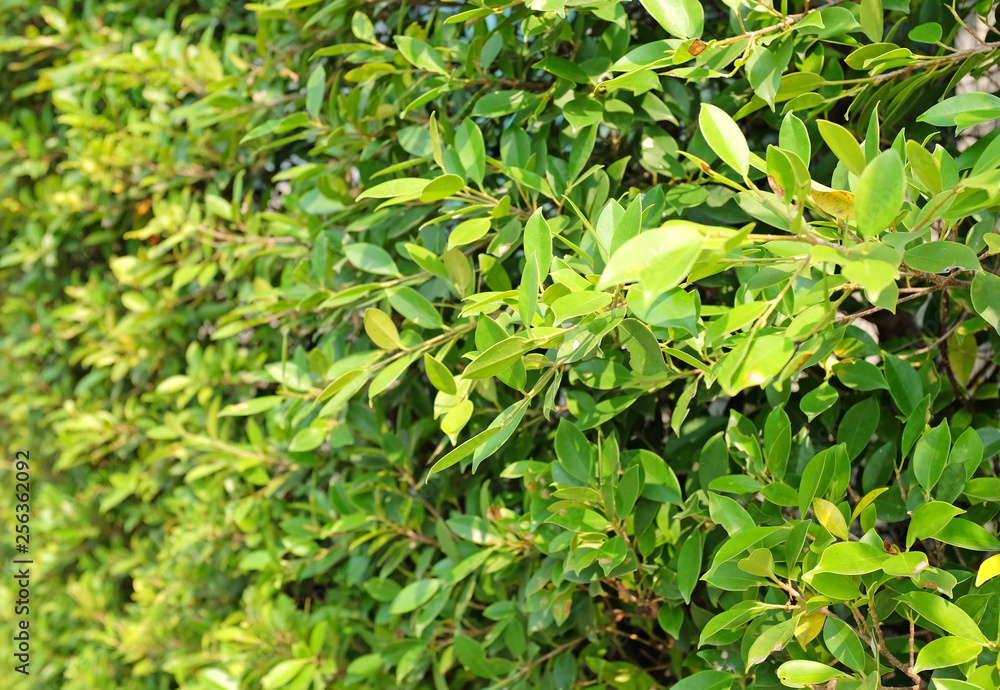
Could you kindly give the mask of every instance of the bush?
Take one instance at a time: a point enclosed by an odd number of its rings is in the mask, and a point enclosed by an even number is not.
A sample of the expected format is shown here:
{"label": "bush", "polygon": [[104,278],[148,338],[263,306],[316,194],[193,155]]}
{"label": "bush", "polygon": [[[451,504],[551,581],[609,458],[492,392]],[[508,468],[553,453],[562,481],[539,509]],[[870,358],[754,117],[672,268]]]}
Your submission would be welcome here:
{"label": "bush", "polygon": [[[1000,571],[998,450],[1000,129],[959,150],[959,133],[1000,117],[1000,97],[954,88],[996,65],[1000,42],[951,49],[968,16],[993,12],[990,3],[866,0],[859,3],[646,1],[416,2],[89,2],[13,0],[0,7],[0,208],[1,442],[10,467],[31,473],[30,491],[6,478],[6,496],[29,494],[31,675],[23,687],[106,688],[773,688],[786,686],[1000,688],[997,666]],[[3,501],[3,524],[16,525],[20,499]],[[12,612],[19,591],[4,577],[3,608]],[[12,528],[4,563],[18,557]]]}

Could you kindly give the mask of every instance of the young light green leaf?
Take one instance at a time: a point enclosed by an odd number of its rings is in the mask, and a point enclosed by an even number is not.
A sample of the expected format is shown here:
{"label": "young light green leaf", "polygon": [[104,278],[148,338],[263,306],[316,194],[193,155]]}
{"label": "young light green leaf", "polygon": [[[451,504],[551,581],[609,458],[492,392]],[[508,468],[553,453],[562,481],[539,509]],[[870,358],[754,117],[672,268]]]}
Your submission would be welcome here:
{"label": "young light green leaf", "polygon": [[931,538],[951,521],[956,516],[966,511],[949,503],[938,501],[932,501],[923,504],[916,508],[913,512],[907,532],[906,543],[906,548],[910,549],[917,540]]}
{"label": "young light green leaf", "polygon": [[679,285],[691,269],[703,245],[703,235],[691,224],[680,221],[676,224],[644,232],[625,243],[612,255],[597,286],[597,290],[603,290],[613,285],[640,280],[648,292],[657,294]]}
{"label": "young light green leaf", "polygon": [[222,409],[218,414],[219,417],[233,416],[248,416],[269,410],[281,403],[285,399],[281,396],[273,395],[275,396],[262,396],[246,401],[230,405]]}
{"label": "young light green leaf", "polygon": [[1000,331],[1000,277],[985,271],[980,271],[973,277],[971,289],[972,304],[977,313],[985,319],[996,330]]}
{"label": "young light green leaf", "polygon": [[822,572],[846,575],[859,575],[879,570],[882,564],[889,556],[884,550],[863,542],[838,542],[831,545],[824,550],[819,564],[812,572],[818,573]]}
{"label": "young light green leaf", "polygon": [[819,686],[838,678],[846,678],[847,674],[823,663],[806,660],[794,660],[783,663],[777,670],[778,677],[783,684],[789,687],[799,688],[810,686]]}
{"label": "young light green leaf", "polygon": [[478,356],[468,366],[462,373],[463,378],[470,379],[480,379],[492,377],[506,369],[525,354],[537,346],[533,340],[516,336],[512,336],[492,346]]}
{"label": "young light green leaf", "polygon": [[454,377],[445,365],[436,359],[432,357],[429,353],[425,353],[424,358],[425,370],[429,379],[436,389],[448,395],[455,395],[457,392],[457,386]]}
{"label": "young light green leaf", "polygon": [[386,313],[376,308],[367,308],[364,315],[364,326],[366,333],[375,345],[381,349],[391,351],[401,347],[398,331],[391,319]]}
{"label": "young light green leaf", "polygon": [[446,174],[432,180],[423,187],[420,196],[420,201],[427,203],[441,200],[453,195],[464,188],[465,182],[460,176],[452,174]]}
{"label": "young light green leaf", "polygon": [[861,0],[860,17],[862,27],[866,35],[872,42],[877,43],[882,41],[884,29],[884,13],[882,0]]}
{"label": "young light green leaf", "polygon": [[642,5],[657,22],[670,34],[682,39],[700,37],[704,26],[704,10],[699,0],[640,0]]}
{"label": "young light green leaf", "polygon": [[390,254],[384,248],[368,243],[351,243],[344,246],[344,253],[352,264],[359,269],[366,272],[385,275],[399,275],[399,271]]}
{"label": "young light green leaf", "polygon": [[374,186],[365,190],[356,198],[357,202],[368,198],[383,199],[402,197],[418,197],[424,188],[429,184],[429,180],[421,178],[398,178]]}
{"label": "young light green leaf", "polygon": [[443,322],[440,314],[429,300],[412,288],[404,286],[387,289],[386,293],[393,309],[410,321],[423,328],[438,329],[443,328]]}
{"label": "young light green leaf", "polygon": [[394,40],[398,49],[408,61],[416,67],[444,75],[448,74],[447,66],[435,48],[424,41],[409,36],[395,35]]}
{"label": "young light green leaf", "polygon": [[448,238],[449,247],[455,247],[467,245],[477,241],[488,233],[491,226],[491,222],[490,218],[474,218],[459,223],[452,231]]}
{"label": "young light green leaf", "polygon": [[741,175],[746,176],[749,171],[749,150],[745,137],[733,119],[726,112],[715,106],[703,102],[699,116],[699,125],[702,132],[713,151],[728,165]]}
{"label": "young light green leaf", "polygon": [[835,123],[818,119],[817,124],[820,134],[831,150],[850,172],[860,177],[866,166],[866,161],[863,151],[854,136],[845,128]]}

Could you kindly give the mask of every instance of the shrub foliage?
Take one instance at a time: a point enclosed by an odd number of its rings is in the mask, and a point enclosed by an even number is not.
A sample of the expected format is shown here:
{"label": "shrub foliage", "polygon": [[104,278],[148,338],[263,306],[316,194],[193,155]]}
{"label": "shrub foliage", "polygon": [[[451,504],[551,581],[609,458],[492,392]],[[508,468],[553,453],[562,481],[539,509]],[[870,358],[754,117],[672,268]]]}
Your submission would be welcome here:
{"label": "shrub foliage", "polygon": [[739,0],[513,0],[431,1],[279,0],[271,3],[9,1],[0,4],[0,309],[2,449],[32,452],[32,687],[99,688],[644,688],[911,687],[996,689],[1000,598],[998,428],[1000,129],[959,150],[959,133],[1000,117],[1000,97],[981,91],[955,93],[960,79],[980,76],[1000,58],[995,31],[969,49],[952,47],[975,13],[992,16],[990,2]]}

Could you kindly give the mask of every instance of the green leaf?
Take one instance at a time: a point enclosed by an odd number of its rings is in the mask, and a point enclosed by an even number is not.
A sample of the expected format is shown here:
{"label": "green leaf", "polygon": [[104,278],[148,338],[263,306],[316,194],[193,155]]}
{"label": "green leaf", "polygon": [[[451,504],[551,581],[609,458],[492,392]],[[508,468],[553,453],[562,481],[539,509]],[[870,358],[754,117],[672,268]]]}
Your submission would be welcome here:
{"label": "green leaf", "polygon": [[329,432],[328,430],[314,427],[308,427],[298,431],[292,439],[289,445],[290,452],[305,452],[313,450],[317,448],[323,443]]}
{"label": "green leaf", "polygon": [[940,479],[948,460],[951,446],[951,432],[946,420],[931,430],[918,441],[914,453],[913,461],[914,475],[925,491],[930,492]]}
{"label": "green leaf", "polygon": [[430,578],[417,580],[406,585],[394,598],[389,609],[392,614],[404,614],[413,611],[427,602],[434,596],[443,583],[440,579]]}
{"label": "green leaf", "polygon": [[980,264],[975,251],[969,246],[946,240],[940,240],[931,242],[922,243],[908,249],[904,253],[904,259],[908,266],[916,270],[931,273],[943,273],[954,267],[962,268],[968,270],[980,270]]}
{"label": "green leaf", "polygon": [[808,130],[803,122],[790,111],[783,119],[779,131],[779,147],[786,151],[796,154],[804,164],[811,159],[811,143]]}
{"label": "green leaf", "polygon": [[691,597],[702,571],[702,564],[704,541],[704,532],[696,527],[688,536],[681,548],[678,555],[678,568],[677,573],[678,587],[686,604],[690,604]]}
{"label": "green leaf", "polygon": [[313,118],[318,118],[321,112],[323,104],[325,92],[326,73],[322,65],[315,68],[310,75],[306,85],[306,109]]}
{"label": "green leaf", "polygon": [[955,518],[934,534],[934,538],[947,544],[967,549],[981,551],[1000,551],[1000,540],[978,524],[961,518]]}
{"label": "green leaf", "polygon": [[344,253],[352,264],[360,270],[377,274],[397,276],[399,271],[394,261],[387,251],[376,245],[365,243],[351,243],[344,246]]}
{"label": "green leaf", "polygon": [[422,328],[439,329],[443,327],[443,322],[440,314],[434,307],[431,302],[413,288],[405,287],[390,288],[386,292],[390,303],[395,311]]}
{"label": "green leaf", "polygon": [[872,42],[877,43],[882,41],[884,29],[883,22],[883,7],[882,0],[861,0],[860,15],[861,24],[866,35]]}
{"label": "green leaf", "polygon": [[367,308],[364,315],[364,324],[365,332],[376,346],[383,350],[392,351],[401,347],[398,331],[389,316],[377,308]]}
{"label": "green leaf", "polygon": [[774,563],[773,554],[767,549],[759,548],[753,551],[744,559],[738,561],[738,567],[749,574],[764,578],[769,578],[774,576]]}
{"label": "green leaf", "polygon": [[611,257],[596,288],[602,290],[614,285],[638,280],[642,283],[646,291],[657,294],[679,285],[689,272],[700,252],[704,241],[702,234],[690,223],[680,221],[668,226],[644,232],[623,244]]}
{"label": "green leaf", "polygon": [[722,630],[735,628],[758,616],[762,611],[766,610],[764,605],[754,600],[740,602],[716,615],[706,623],[702,630],[699,645],[702,646],[715,635]]}
{"label": "green leaf", "polygon": [[796,620],[793,618],[765,628],[758,629],[758,635],[753,641],[747,654],[747,666],[748,670],[754,666],[766,660],[771,654],[782,650],[792,637],[796,626]]}
{"label": "green leaf", "polygon": [[989,93],[975,91],[961,94],[941,101],[926,111],[917,118],[917,122],[924,122],[936,126],[951,126],[956,124],[956,117],[971,114],[979,121],[972,124],[1000,118],[1000,97]]}
{"label": "green leaf", "polygon": [[936,22],[926,22],[918,25],[909,30],[909,37],[911,41],[925,43],[935,43],[941,40],[943,34],[943,30],[940,24]]}
{"label": "green leaf", "polygon": [[598,292],[589,291],[571,293],[554,301],[551,306],[556,324],[561,324],[578,317],[592,314],[608,306],[612,300],[612,295],[605,292]]}
{"label": "green leaf", "polygon": [[383,199],[402,197],[418,197],[424,188],[429,184],[429,180],[421,178],[398,178],[374,186],[365,190],[356,198],[357,202],[368,198]]}
{"label": "green leaf", "polygon": [[927,670],[963,664],[976,658],[982,650],[982,645],[969,640],[957,637],[944,637],[930,641],[918,653],[913,671],[917,673]]}
{"label": "green leaf", "polygon": [[438,201],[453,195],[465,187],[465,182],[460,176],[452,174],[446,174],[428,182],[421,190],[420,201],[425,203]]}
{"label": "green leaf", "polygon": [[352,31],[354,35],[359,41],[368,42],[372,42],[375,37],[374,27],[369,17],[359,11],[355,11],[352,16],[351,23]]}
{"label": "green leaf", "polygon": [[838,542],[829,546],[824,550],[819,564],[812,572],[822,572],[846,575],[860,575],[879,570],[882,564],[889,556],[884,550],[863,542]]}
{"label": "green leaf", "polygon": [[811,421],[816,417],[831,407],[838,400],[839,396],[837,390],[825,382],[824,382],[802,397],[800,404],[800,408],[802,412],[806,414],[808,420]]}
{"label": "green leaf", "polygon": [[867,296],[873,302],[878,300],[883,291],[894,285],[899,275],[896,266],[884,261],[868,259],[852,261],[843,267],[842,274],[848,279],[864,288]]}
{"label": "green leaf", "polygon": [[888,149],[880,154],[865,167],[859,178],[854,207],[860,236],[864,239],[876,237],[890,226],[903,205],[906,186],[902,159],[894,149]]}
{"label": "green leaf", "polygon": [[489,378],[505,370],[526,353],[537,347],[536,343],[530,339],[512,336],[492,346],[477,356],[462,373],[463,378],[470,379],[480,379]]}
{"label": "green leaf", "polygon": [[914,510],[908,527],[906,539],[906,548],[910,549],[916,541],[933,537],[956,516],[966,511],[949,503],[937,501],[932,501],[921,505]]}
{"label": "green leaf", "polygon": [[489,232],[491,225],[491,218],[476,218],[464,221],[458,224],[451,233],[448,238],[448,246],[453,247],[464,246],[475,242],[479,240]]}
{"label": "green leaf", "polygon": [[222,409],[217,415],[221,417],[232,416],[248,416],[260,413],[274,408],[285,399],[281,396],[274,395],[272,396],[262,396],[246,401],[230,405]]}
{"label": "green leaf", "polygon": [[954,636],[970,640],[985,646],[989,641],[969,614],[957,605],[936,594],[916,591],[902,594],[895,598],[906,604],[922,617]]}
{"label": "green leaf", "polygon": [[469,117],[457,128],[455,136],[455,147],[460,161],[468,176],[479,185],[483,184],[485,173],[485,163],[486,159],[483,135],[474,121]]}
{"label": "green leaf", "polygon": [[672,690],[730,690],[734,677],[732,674],[726,672],[711,670],[696,673],[686,677],[672,685]]}
{"label": "green leaf", "polygon": [[745,137],[735,122],[726,112],[715,106],[703,102],[699,116],[699,125],[706,140],[714,152],[728,165],[745,178],[749,171],[749,151]]}
{"label": "green leaf", "polygon": [[436,359],[432,357],[429,353],[425,353],[424,358],[425,370],[429,379],[436,389],[448,395],[455,395],[457,392],[457,386],[453,376],[446,366]]}
{"label": "green leaf", "polygon": [[575,424],[563,418],[560,422],[555,435],[555,450],[561,464],[574,477],[586,483],[591,483],[595,478],[595,456],[593,447]]}
{"label": "green leaf", "polygon": [[433,475],[446,469],[463,460],[483,446],[493,437],[497,435],[502,429],[498,426],[489,428],[463,443],[438,460],[430,469],[428,473],[428,478]]}
{"label": "green leaf", "polygon": [[[294,659],[282,661],[273,667],[261,680],[262,687],[266,690],[285,687],[308,665],[312,663],[311,659],[304,658],[302,659]],[[379,657],[376,653],[374,656]]]}
{"label": "green leaf", "polygon": [[950,462],[960,464],[965,467],[967,479],[971,479],[982,462],[984,449],[982,440],[977,432],[971,428],[967,428],[955,442],[950,455]]}
{"label": "green leaf", "polygon": [[923,398],[924,394],[918,374],[908,362],[886,352],[884,359],[886,378],[891,396],[896,405],[904,415],[908,415],[913,411]]}
{"label": "green leaf", "polygon": [[482,646],[472,638],[456,634],[454,641],[456,655],[463,666],[480,677],[490,679],[494,678],[496,673],[493,667],[487,659]]}
{"label": "green leaf", "polygon": [[763,386],[780,373],[795,352],[795,344],[792,340],[781,335],[767,335],[744,340],[742,344],[720,360],[718,381],[728,395],[733,395],[750,386]]}
{"label": "green leaf", "polygon": [[670,34],[682,39],[701,37],[704,25],[704,10],[699,0],[641,0],[641,4],[654,19]]}
{"label": "green leaf", "polygon": [[837,660],[858,673],[863,671],[867,660],[863,644],[858,636],[850,626],[838,618],[834,617],[827,617],[824,626],[823,633],[824,643]]}
{"label": "green leaf", "polygon": [[828,665],[813,661],[805,660],[794,660],[783,663],[777,670],[778,677],[783,684],[789,687],[819,686],[836,678],[847,678],[846,674]]}
{"label": "green leaf", "polygon": [[996,330],[1000,331],[1000,277],[985,271],[980,271],[973,277],[971,291],[972,304],[977,313],[985,319]]}
{"label": "green leaf", "polygon": [[397,35],[393,37],[398,49],[408,61],[416,67],[444,75],[448,74],[447,67],[440,55],[434,47],[423,41],[409,36]]}
{"label": "green leaf", "polygon": [[885,573],[897,577],[913,577],[929,566],[926,555],[920,552],[905,552],[890,557],[882,564],[882,568]]}
{"label": "green leaf", "polygon": [[831,150],[850,172],[860,177],[866,167],[866,159],[860,146],[851,132],[842,126],[832,122],[822,120],[818,120],[817,124],[820,134]]}
{"label": "green leaf", "polygon": [[666,371],[666,366],[659,343],[647,326],[636,319],[624,319],[619,326],[619,336],[622,347],[626,348],[630,355],[630,368],[639,376],[655,376]]}
{"label": "green leaf", "polygon": [[708,495],[711,520],[722,525],[729,535],[733,536],[737,533],[755,527],[755,522],[746,509],[733,499],[709,490]]}
{"label": "green leaf", "polygon": [[575,63],[562,57],[556,56],[548,56],[537,62],[533,65],[534,68],[544,70],[561,78],[580,84],[585,84],[590,82],[590,78],[586,72],[579,66]]}
{"label": "green leaf", "polygon": [[524,235],[524,250],[526,259],[535,262],[538,270],[537,277],[539,284],[543,283],[548,274],[552,258],[552,234],[548,223],[542,215],[541,209],[535,211],[525,224]]}

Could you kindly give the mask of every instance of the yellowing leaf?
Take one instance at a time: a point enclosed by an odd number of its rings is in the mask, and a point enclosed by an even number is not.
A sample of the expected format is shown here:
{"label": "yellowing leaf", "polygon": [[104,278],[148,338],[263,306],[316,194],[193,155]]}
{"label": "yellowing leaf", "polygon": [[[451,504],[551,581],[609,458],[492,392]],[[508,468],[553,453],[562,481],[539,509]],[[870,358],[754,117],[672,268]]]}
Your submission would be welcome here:
{"label": "yellowing leaf", "polygon": [[1000,553],[987,559],[981,564],[977,573],[976,582],[976,587],[980,586],[989,580],[1000,575]]}
{"label": "yellowing leaf", "polygon": [[842,514],[835,504],[821,498],[815,498],[813,501],[813,508],[819,522],[832,534],[840,539],[847,540],[849,536],[847,524]]}
{"label": "yellowing leaf", "polygon": [[813,181],[810,199],[817,208],[827,214],[843,220],[849,220],[854,218],[854,195],[847,191],[835,190]]}
{"label": "yellowing leaf", "polygon": [[809,612],[805,612],[799,615],[794,633],[794,637],[804,649],[814,639],[822,632],[826,616],[819,610]]}

